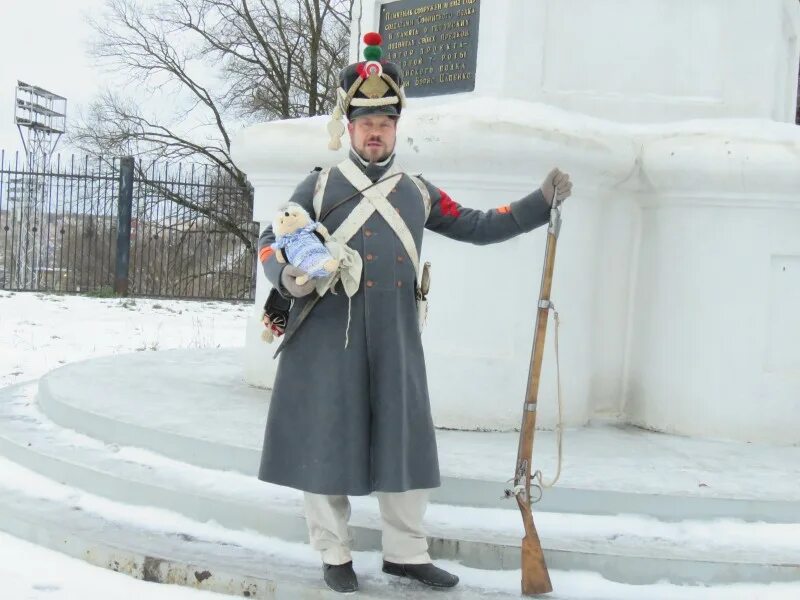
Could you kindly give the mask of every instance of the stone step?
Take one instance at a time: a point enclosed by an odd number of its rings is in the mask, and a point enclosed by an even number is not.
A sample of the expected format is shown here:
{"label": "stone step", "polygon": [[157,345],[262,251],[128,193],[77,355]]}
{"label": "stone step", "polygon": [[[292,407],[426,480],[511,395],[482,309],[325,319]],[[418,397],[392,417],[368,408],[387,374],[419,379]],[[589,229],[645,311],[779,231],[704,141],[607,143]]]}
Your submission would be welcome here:
{"label": "stone step", "polygon": [[[288,543],[254,534],[228,531],[221,527],[205,525],[156,509],[144,509],[114,502],[66,487],[0,458],[0,529],[17,537],[102,567],[148,581],[179,585],[257,600],[313,600],[342,598],[324,586],[318,556],[308,545]],[[368,599],[441,598],[440,593],[381,573],[379,554],[358,553],[354,555],[360,585],[359,598]],[[465,580],[447,596],[455,600],[508,599],[520,596],[513,589],[514,582],[503,582],[499,589],[492,589],[480,571],[470,570]],[[15,489],[7,485],[9,481],[25,483]]]}
{"label": "stone step", "polygon": [[[253,388],[243,383],[241,350],[208,350],[180,350],[112,356],[71,364],[48,373],[40,380],[37,399],[50,420],[105,442],[140,447],[192,465],[253,475],[257,472],[270,392]],[[800,511],[800,448],[696,440],[632,429],[605,427],[566,432],[564,470],[558,486],[548,490],[535,508],[539,511],[599,515],[636,513],[668,521],[726,518],[779,523],[796,522]],[[510,503],[502,498],[516,459],[518,433],[437,431],[443,481],[432,497],[435,503],[505,509]],[[555,472],[555,443],[552,432],[537,432],[534,460],[545,475]],[[212,419],[223,406],[225,419]]]}
{"label": "stone step", "polygon": [[[299,491],[261,483],[251,476],[194,466],[138,448],[109,444],[56,425],[40,412],[35,401],[36,385],[0,389],[0,453],[21,465],[70,486],[117,501],[172,510],[191,519],[216,522],[233,530],[252,530],[291,542],[303,542],[307,539]],[[776,525],[724,521],[667,523],[643,517],[580,515],[536,511],[536,518],[549,566],[554,569],[595,571],[614,581],[643,584],[665,579],[677,583],[714,583],[738,581],[797,581],[800,559],[800,535],[789,535],[796,524]],[[519,513],[509,504],[508,510],[431,505],[427,520],[434,557],[456,560],[467,566],[497,570],[518,568],[520,527]],[[354,498],[353,522],[356,548],[375,551],[380,547],[379,516],[374,499]]]}

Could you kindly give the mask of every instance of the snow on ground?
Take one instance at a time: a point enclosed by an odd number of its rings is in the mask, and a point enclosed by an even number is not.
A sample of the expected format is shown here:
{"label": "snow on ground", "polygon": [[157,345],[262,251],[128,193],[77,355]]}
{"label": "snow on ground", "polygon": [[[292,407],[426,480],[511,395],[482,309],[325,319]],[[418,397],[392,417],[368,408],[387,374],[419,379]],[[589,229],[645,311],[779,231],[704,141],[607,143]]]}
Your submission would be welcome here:
{"label": "snow on ground", "polygon": [[[144,583],[32,545],[0,533],[0,576],[5,586],[11,581],[10,594],[3,588],[3,600],[59,600],[152,599],[199,600],[225,597],[217,594]],[[201,523],[165,509],[125,505],[54,482],[0,457],[0,480],[2,486],[21,489],[37,498],[67,499],[87,513],[97,514],[107,520],[128,523],[157,532],[180,532],[200,539],[232,544],[262,552],[278,563],[311,566],[318,564],[318,558],[310,546],[268,537],[251,531],[233,531],[212,522]],[[742,585],[703,587],[678,586],[665,583],[641,586],[611,582],[594,573],[550,570],[555,592],[547,597],[551,600],[796,600],[800,595],[800,584]],[[440,565],[457,573],[465,585],[489,591],[515,593],[519,590],[520,571],[486,571],[468,568],[449,561],[437,561]],[[380,554],[373,552],[355,552],[353,558],[357,572],[380,578]],[[408,598],[415,597],[411,590]]]}
{"label": "snow on ground", "polygon": [[[9,600],[222,600],[228,596],[174,586],[144,582],[121,574],[91,566],[84,562],[0,533],[0,578],[3,582],[3,598]],[[735,586],[689,589],[664,584],[651,586],[634,586],[611,583],[593,573],[550,571],[551,579],[556,591],[546,597],[550,600],[792,600],[797,598],[798,588],[788,584],[777,584],[770,586]],[[485,573],[443,561],[439,564],[457,571],[464,583],[477,587],[518,589],[519,572]],[[354,565],[376,564],[377,557],[354,552]],[[362,573],[368,570],[357,566],[357,570]]]}
{"label": "snow on ground", "polygon": [[82,561],[43,548],[0,532],[0,579],[2,583],[2,599],[7,600],[223,600],[226,596],[170,585],[163,585],[141,581],[122,574],[92,566]]}
{"label": "snow on ground", "polygon": [[[667,522],[651,517],[627,514],[605,515],[587,515],[540,511],[535,512],[539,535],[554,548],[581,549],[588,552],[596,551],[599,542],[617,552],[694,559],[710,558],[734,560],[750,560],[754,562],[795,563],[800,555],[800,523],[768,523],[746,522],[736,519],[690,520]],[[302,494],[290,488],[264,483],[252,476],[235,471],[222,471],[190,464],[145,449],[113,443],[107,444],[72,430],[56,426],[36,407],[34,383],[21,386],[4,414],[14,415],[22,422],[37,421],[39,430],[48,432],[52,440],[65,447],[112,452],[115,460],[128,465],[143,465],[156,481],[198,493],[232,499],[247,505],[296,510],[302,505]],[[426,523],[432,535],[448,537],[455,535],[470,539],[493,540],[504,543],[517,539],[520,532],[519,512],[514,510],[430,504],[426,514]],[[378,526],[380,518],[376,500],[372,497],[352,497],[353,522],[363,526]],[[20,489],[33,490],[36,486],[31,480],[20,484]],[[0,470],[0,489],[9,476]]]}
{"label": "snow on ground", "polygon": [[234,303],[147,299],[106,299],[77,296],[22,292],[17,293],[0,291],[0,387],[39,377],[45,373],[64,364],[95,357],[128,352],[186,348],[239,347],[245,344],[245,322],[253,308],[250,303]]}
{"label": "snow on ground", "polygon": [[[175,348],[206,348],[243,346],[246,319],[253,308],[250,303],[237,303],[152,299],[109,299],[40,293],[0,291],[0,387],[36,378],[64,364],[106,355],[142,351],[154,351]],[[5,600],[79,600],[109,599],[198,600],[224,597],[216,594],[143,582],[96,567],[0,533],[0,581],[4,582],[0,596]]]}
{"label": "snow on ground", "polygon": [[[242,347],[246,321],[253,309],[252,305],[215,302],[137,299],[127,300],[39,294],[0,292],[0,387],[35,378],[63,364],[105,355],[136,351],[149,352],[173,348]],[[204,600],[223,596],[184,588],[148,583],[92,566],[0,532],[0,598],[10,600]],[[216,538],[233,539],[301,563],[318,560],[307,545],[290,543],[250,532],[234,532],[210,523],[199,523],[162,509],[124,506],[47,480],[6,460],[0,460],[0,474],[4,485],[18,485],[36,495],[79,494],[88,508],[115,518],[132,518],[173,530],[177,528]],[[800,598],[800,584],[745,585],[690,588],[670,585],[634,586],[610,582],[593,573],[551,571],[555,591],[550,600],[786,600]],[[458,572],[466,585],[496,590],[518,591],[519,572],[485,572],[442,561],[441,565]],[[376,553],[356,553],[354,557],[360,572],[377,573],[381,559]]]}

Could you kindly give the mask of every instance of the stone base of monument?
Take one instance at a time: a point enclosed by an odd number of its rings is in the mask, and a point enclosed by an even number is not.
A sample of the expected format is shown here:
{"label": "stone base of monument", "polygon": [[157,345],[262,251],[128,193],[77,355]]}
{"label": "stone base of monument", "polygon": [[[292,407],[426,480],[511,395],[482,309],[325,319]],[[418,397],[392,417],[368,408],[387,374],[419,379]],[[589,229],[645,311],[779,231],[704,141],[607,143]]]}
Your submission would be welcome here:
{"label": "stone base of monument", "polygon": [[[188,351],[184,350],[101,358],[60,368],[35,382],[1,390],[0,408],[0,529],[105,567],[143,578],[258,598],[317,598],[322,588],[318,555],[308,546],[300,492],[259,482],[255,477],[270,393],[244,384],[239,350]],[[592,571],[619,583],[646,585],[661,581],[687,585],[800,581],[800,448],[682,438],[619,426],[605,425],[566,431],[564,469],[561,481],[533,508],[549,567],[565,582],[573,571]],[[515,504],[502,498],[514,465],[517,437],[514,432],[438,431],[443,482],[426,516],[432,555],[463,577],[458,598],[518,597],[521,521]],[[401,598],[409,590],[380,573],[380,521],[375,499],[352,498],[355,545],[364,598]],[[538,432],[534,453],[536,466],[551,476],[555,466],[555,441],[552,432]]]}

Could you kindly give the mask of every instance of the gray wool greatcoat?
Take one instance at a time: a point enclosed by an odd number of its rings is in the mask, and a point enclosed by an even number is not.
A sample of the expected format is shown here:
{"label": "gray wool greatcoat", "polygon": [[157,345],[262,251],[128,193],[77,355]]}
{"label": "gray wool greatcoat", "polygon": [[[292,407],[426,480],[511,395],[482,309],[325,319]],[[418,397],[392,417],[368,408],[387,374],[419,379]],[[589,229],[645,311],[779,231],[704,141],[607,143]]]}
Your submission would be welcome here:
{"label": "gray wool greatcoat", "polygon": [[[348,243],[364,259],[361,286],[352,299],[348,348],[344,347],[348,315],[348,298],[337,285],[337,295],[326,294],[312,310],[280,355],[268,416],[258,479],[314,493],[333,495],[365,495],[374,491],[395,492],[440,486],[436,440],[429,402],[424,355],[419,331],[415,295],[415,271],[397,235],[376,211]],[[387,197],[408,225],[419,253],[425,228],[457,240],[480,244],[500,243],[549,221],[549,205],[539,190],[505,207],[484,212],[459,206],[438,188],[423,180],[431,195],[431,211],[426,221],[421,192],[405,174]],[[323,199],[322,212],[357,191],[336,168],[332,168]],[[312,202],[318,172],[313,172],[297,187],[291,198],[315,217]],[[358,195],[333,211],[323,221],[332,234],[362,198]],[[279,282],[282,266],[272,253],[261,263],[270,282],[285,294]],[[390,166],[364,165],[352,151],[351,158],[374,183]],[[259,238],[259,250],[270,245],[275,239],[270,225]],[[309,297],[296,299],[289,316],[290,324],[307,301]]]}

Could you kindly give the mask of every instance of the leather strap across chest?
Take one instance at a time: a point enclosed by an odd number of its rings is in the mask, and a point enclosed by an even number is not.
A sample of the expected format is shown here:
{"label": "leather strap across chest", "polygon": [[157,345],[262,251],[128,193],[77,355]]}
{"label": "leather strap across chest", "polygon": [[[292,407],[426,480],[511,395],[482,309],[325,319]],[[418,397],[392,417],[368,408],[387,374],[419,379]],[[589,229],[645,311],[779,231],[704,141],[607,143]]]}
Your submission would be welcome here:
{"label": "leather strap across chest", "polygon": [[[402,172],[393,165],[384,175],[383,181],[375,185],[365,176],[351,160],[347,159],[337,166],[342,173],[357,190],[363,190],[363,198],[341,225],[329,236],[344,246],[377,210],[399,238],[414,266],[418,287],[421,283],[421,272],[418,254],[413,237],[405,222],[386,197],[392,192],[402,177],[391,177]],[[309,300],[295,320],[289,322],[284,338],[274,354],[274,359],[278,356],[297,330],[320,299],[318,294],[313,299]],[[325,191],[330,171],[329,167],[320,172],[316,185],[312,202],[316,219],[320,218]],[[421,193],[426,222],[431,208],[431,199],[427,188],[420,178],[408,175]]]}
{"label": "leather strap across chest", "polygon": [[[394,190],[400,178],[391,176],[401,172],[393,165],[383,178],[388,180],[374,186],[369,179],[349,158],[340,163],[337,167],[343,175],[357,190],[364,189],[363,198],[346,219],[331,236],[341,243],[346,244],[374,213],[378,212],[398,237],[415,269],[417,281],[420,282],[420,270],[419,257],[414,239],[405,221],[388,200],[387,196]],[[418,188],[424,184],[414,181]],[[427,217],[429,202],[425,204]],[[315,211],[318,208],[315,201]],[[423,200],[427,194],[423,194]]]}

